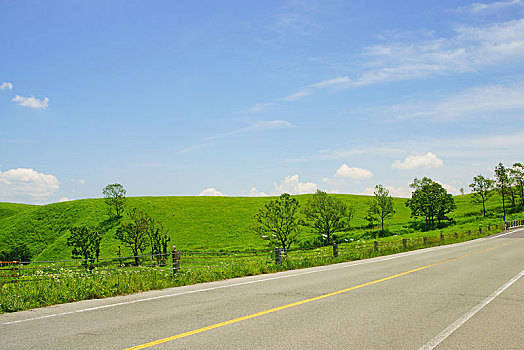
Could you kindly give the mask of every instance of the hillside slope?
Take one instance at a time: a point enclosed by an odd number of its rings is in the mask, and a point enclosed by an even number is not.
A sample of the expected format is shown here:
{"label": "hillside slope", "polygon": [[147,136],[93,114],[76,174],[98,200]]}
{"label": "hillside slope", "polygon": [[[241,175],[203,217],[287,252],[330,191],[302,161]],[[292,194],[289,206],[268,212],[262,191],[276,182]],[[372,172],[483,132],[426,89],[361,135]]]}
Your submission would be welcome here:
{"label": "hillside slope", "polygon": [[[167,229],[172,244],[182,250],[237,250],[260,249],[266,247],[266,242],[253,234],[251,228],[253,217],[266,202],[275,197],[130,197],[127,201],[127,208],[137,207],[146,211],[153,217],[162,222]],[[75,225],[96,225],[108,218],[106,205],[103,199],[86,199],[39,206],[21,205],[0,202],[0,213],[6,213],[0,219],[0,250],[22,241],[28,245],[33,255],[33,260],[69,259],[72,251],[66,244],[68,233],[63,229]],[[346,202],[354,208],[354,215],[351,224],[356,230],[351,233],[357,237],[363,236],[366,230],[361,228],[367,224],[364,218],[370,197],[364,196],[340,194],[336,196]],[[388,222],[390,232],[397,235],[412,234],[415,230],[410,223],[410,213],[404,204],[406,199],[394,197],[395,215]],[[454,214],[457,223],[470,222],[480,214],[480,206],[471,204],[470,195],[455,197],[458,208]],[[123,254],[129,254],[128,250],[115,239],[114,228],[105,233],[101,248],[101,257],[116,256],[120,245]],[[488,208],[495,209],[498,205],[498,199],[494,195],[490,200]],[[296,197],[303,206],[312,195],[300,195]],[[301,239],[310,239],[314,235],[305,228]]]}

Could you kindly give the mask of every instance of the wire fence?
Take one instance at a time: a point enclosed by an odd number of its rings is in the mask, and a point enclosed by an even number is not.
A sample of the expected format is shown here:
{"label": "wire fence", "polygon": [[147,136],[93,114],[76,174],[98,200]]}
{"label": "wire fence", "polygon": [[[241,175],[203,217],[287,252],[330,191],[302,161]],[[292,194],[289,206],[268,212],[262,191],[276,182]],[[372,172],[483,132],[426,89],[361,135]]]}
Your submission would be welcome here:
{"label": "wire fence", "polygon": [[[330,263],[363,259],[376,256],[391,254],[433,246],[458,242],[488,234],[493,229],[498,230],[498,225],[461,233],[456,232],[452,234],[445,235],[410,238],[388,241],[361,240],[328,246],[293,249],[282,249],[278,248],[261,250],[209,252],[203,251],[178,251],[174,246],[171,252],[162,254],[112,257],[96,259],[51,260],[27,262],[13,261],[0,261],[0,285],[16,283],[25,283],[63,277],[77,278],[99,275],[115,275],[166,272],[176,275],[182,271],[192,271],[201,269],[224,268],[233,268],[250,264],[263,265],[287,265],[291,267],[311,266]],[[523,226],[524,220],[520,220],[518,224]]]}

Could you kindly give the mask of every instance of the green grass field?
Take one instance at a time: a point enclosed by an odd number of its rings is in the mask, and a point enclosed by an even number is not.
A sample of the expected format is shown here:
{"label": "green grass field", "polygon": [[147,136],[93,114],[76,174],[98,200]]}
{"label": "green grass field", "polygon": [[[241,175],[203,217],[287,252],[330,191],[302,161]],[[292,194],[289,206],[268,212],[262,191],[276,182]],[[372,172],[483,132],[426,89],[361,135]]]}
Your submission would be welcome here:
{"label": "green grass field", "polygon": [[[267,242],[254,235],[251,230],[254,215],[271,197],[132,197],[127,199],[127,208],[137,207],[146,211],[166,226],[172,245],[183,251],[210,251],[263,249],[267,247]],[[62,229],[75,225],[95,225],[108,218],[106,205],[103,199],[86,199],[38,206],[7,203],[0,203],[0,250],[7,250],[11,245],[21,242],[27,243],[35,260],[71,259],[71,249],[66,244],[68,233]],[[479,225],[502,224],[500,197],[493,195],[487,203],[488,218],[481,218],[481,205],[471,203],[471,195],[455,196],[457,209],[451,216],[457,223],[434,232],[447,232],[477,230]],[[409,210],[404,204],[406,199],[394,198],[395,214],[387,223],[390,236],[383,239],[388,240],[428,235],[413,226]],[[367,223],[364,219],[366,209],[371,197],[340,194],[336,196],[354,208],[354,216],[351,223],[353,229],[347,234],[348,238],[373,238],[376,231],[365,228]],[[114,229],[105,233],[101,246],[101,257],[116,257],[120,245],[123,255],[131,252],[114,238]],[[309,229],[305,228],[301,237],[302,245],[307,245],[315,236]],[[301,205],[305,205],[311,195],[296,196]],[[522,218],[518,213],[507,218]]]}

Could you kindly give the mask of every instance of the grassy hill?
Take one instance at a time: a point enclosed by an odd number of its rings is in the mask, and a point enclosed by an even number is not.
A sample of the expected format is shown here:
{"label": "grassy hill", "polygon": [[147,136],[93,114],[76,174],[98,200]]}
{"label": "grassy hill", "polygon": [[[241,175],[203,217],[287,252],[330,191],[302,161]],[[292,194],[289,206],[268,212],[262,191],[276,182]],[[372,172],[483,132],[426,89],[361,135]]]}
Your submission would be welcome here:
{"label": "grassy hill", "polygon": [[[171,243],[181,250],[244,250],[265,248],[267,243],[250,232],[254,214],[272,197],[130,197],[127,201],[127,208],[137,207],[146,211],[153,217],[162,222],[169,231]],[[103,199],[86,199],[39,206],[7,203],[0,203],[0,250],[7,250],[11,245],[21,242],[27,243],[35,260],[70,259],[71,251],[66,244],[68,234],[63,229],[73,225],[95,225],[107,219],[107,206]],[[481,223],[500,223],[500,199],[496,196],[491,197],[487,207],[490,214],[488,219],[480,218],[481,205],[471,205],[471,195],[455,197],[457,209],[452,216],[457,223],[445,230],[456,230],[475,229]],[[364,219],[370,197],[340,194],[336,196],[354,208],[354,217],[351,224],[354,229],[347,235],[357,238],[373,236],[373,232],[366,228],[367,223]],[[406,199],[394,198],[395,215],[388,221],[390,234],[400,236],[421,234],[412,223],[409,210],[404,204]],[[121,243],[114,239],[114,229],[105,234],[101,246],[101,257],[117,256],[118,247]],[[306,241],[315,236],[305,228],[301,240]],[[300,195],[296,197],[303,206],[312,195]],[[123,255],[130,253],[122,246]]]}

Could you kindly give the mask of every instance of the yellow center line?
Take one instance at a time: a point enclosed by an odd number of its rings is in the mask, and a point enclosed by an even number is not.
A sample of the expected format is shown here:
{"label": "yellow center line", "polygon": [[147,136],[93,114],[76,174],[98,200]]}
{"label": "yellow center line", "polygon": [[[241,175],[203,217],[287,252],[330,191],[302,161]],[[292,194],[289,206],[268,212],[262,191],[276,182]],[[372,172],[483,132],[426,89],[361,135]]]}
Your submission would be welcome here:
{"label": "yellow center line", "polygon": [[340,294],[389,280],[406,275],[432,267],[463,258],[476,254],[479,254],[508,244],[507,243],[475,252],[474,252],[435,263],[410,270],[394,275],[358,285],[319,296],[303,300],[263,311],[244,316],[198,329],[161,339],[129,348],[123,350],[137,350],[142,349],[168,342],[200,333],[222,327],[257,317],[297,306],[322,299]]}

